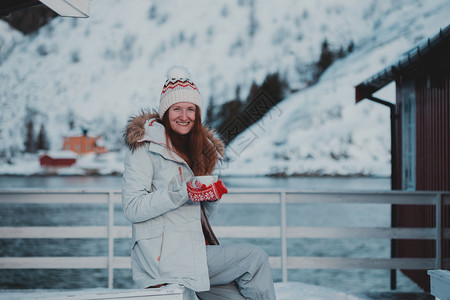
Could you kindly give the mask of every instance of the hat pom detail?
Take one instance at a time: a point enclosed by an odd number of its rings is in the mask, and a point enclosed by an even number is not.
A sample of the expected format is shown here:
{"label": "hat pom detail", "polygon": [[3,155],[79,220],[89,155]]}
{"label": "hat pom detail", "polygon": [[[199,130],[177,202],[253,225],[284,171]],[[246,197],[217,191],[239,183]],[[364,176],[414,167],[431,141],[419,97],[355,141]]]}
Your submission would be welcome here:
{"label": "hat pom detail", "polygon": [[174,79],[183,78],[189,78],[190,80],[190,75],[188,70],[185,68],[181,66],[173,66],[167,71],[166,78],[170,80],[171,79],[176,78]]}

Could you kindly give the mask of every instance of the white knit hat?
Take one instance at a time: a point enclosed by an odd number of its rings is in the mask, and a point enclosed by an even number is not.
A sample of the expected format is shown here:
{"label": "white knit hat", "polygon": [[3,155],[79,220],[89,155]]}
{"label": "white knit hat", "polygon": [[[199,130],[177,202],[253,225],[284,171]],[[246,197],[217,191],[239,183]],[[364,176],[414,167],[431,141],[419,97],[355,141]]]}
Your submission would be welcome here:
{"label": "white knit hat", "polygon": [[192,103],[198,106],[201,111],[202,107],[202,101],[200,93],[197,87],[190,79],[189,73],[187,69],[183,67],[176,66],[169,69],[166,76],[167,78],[164,85],[160,98],[159,115],[161,119],[164,115],[164,114],[173,104],[181,102],[187,102]]}

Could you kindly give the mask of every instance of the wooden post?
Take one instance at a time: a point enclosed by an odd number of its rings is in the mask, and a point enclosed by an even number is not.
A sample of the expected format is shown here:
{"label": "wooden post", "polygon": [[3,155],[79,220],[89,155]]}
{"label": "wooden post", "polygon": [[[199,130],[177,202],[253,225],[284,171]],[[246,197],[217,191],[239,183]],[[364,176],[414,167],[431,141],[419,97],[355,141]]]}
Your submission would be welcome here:
{"label": "wooden post", "polygon": [[283,282],[287,282],[288,280],[287,269],[287,240],[286,229],[287,225],[286,214],[286,192],[281,192],[280,195],[281,220],[281,240],[282,252],[281,256],[282,268],[282,278]]}
{"label": "wooden post", "polygon": [[109,191],[108,196],[109,215],[108,222],[108,288],[111,289],[113,288],[114,274],[114,210],[113,193]]}
{"label": "wooden post", "polygon": [[442,206],[443,204],[442,193],[437,193],[436,198],[436,251],[436,269],[440,269],[443,267],[442,260],[442,235],[443,237],[442,230]]}

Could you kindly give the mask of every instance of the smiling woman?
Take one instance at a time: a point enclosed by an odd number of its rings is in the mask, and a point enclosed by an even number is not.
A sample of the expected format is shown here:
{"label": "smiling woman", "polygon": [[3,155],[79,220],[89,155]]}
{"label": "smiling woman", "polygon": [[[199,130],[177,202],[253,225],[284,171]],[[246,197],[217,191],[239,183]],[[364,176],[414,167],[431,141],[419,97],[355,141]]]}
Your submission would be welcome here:
{"label": "smiling woman", "polygon": [[189,299],[195,299],[195,294],[200,300],[227,299],[275,299],[275,294],[268,256],[259,246],[246,244],[220,245],[207,219],[215,212],[223,194],[228,192],[223,182],[219,179],[209,184],[193,185],[192,180],[198,176],[211,175],[220,159],[224,154],[224,146],[221,140],[215,137],[213,132],[202,125],[201,117],[202,101],[198,88],[189,78],[188,71],[179,66],[169,70],[161,95],[158,113],[144,113],[131,120],[127,128],[125,137],[129,150],[126,154],[122,188],[122,200],[125,217],[132,223],[133,233],[131,256],[133,279],[141,288],[153,288],[175,283],[183,285]]}

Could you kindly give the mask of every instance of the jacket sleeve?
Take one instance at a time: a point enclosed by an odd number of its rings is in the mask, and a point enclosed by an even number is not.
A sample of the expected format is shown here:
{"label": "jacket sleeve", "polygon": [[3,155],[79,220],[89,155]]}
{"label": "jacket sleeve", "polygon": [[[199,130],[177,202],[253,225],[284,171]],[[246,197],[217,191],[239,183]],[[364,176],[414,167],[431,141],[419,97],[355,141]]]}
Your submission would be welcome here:
{"label": "jacket sleeve", "polygon": [[153,190],[152,185],[154,170],[151,155],[145,147],[140,147],[133,151],[128,150],[125,156],[124,169],[122,180],[122,200],[123,210],[126,217],[130,222],[135,223],[142,222],[159,216],[184,204],[188,199],[186,183],[181,181],[176,175],[170,180],[166,189]]}

